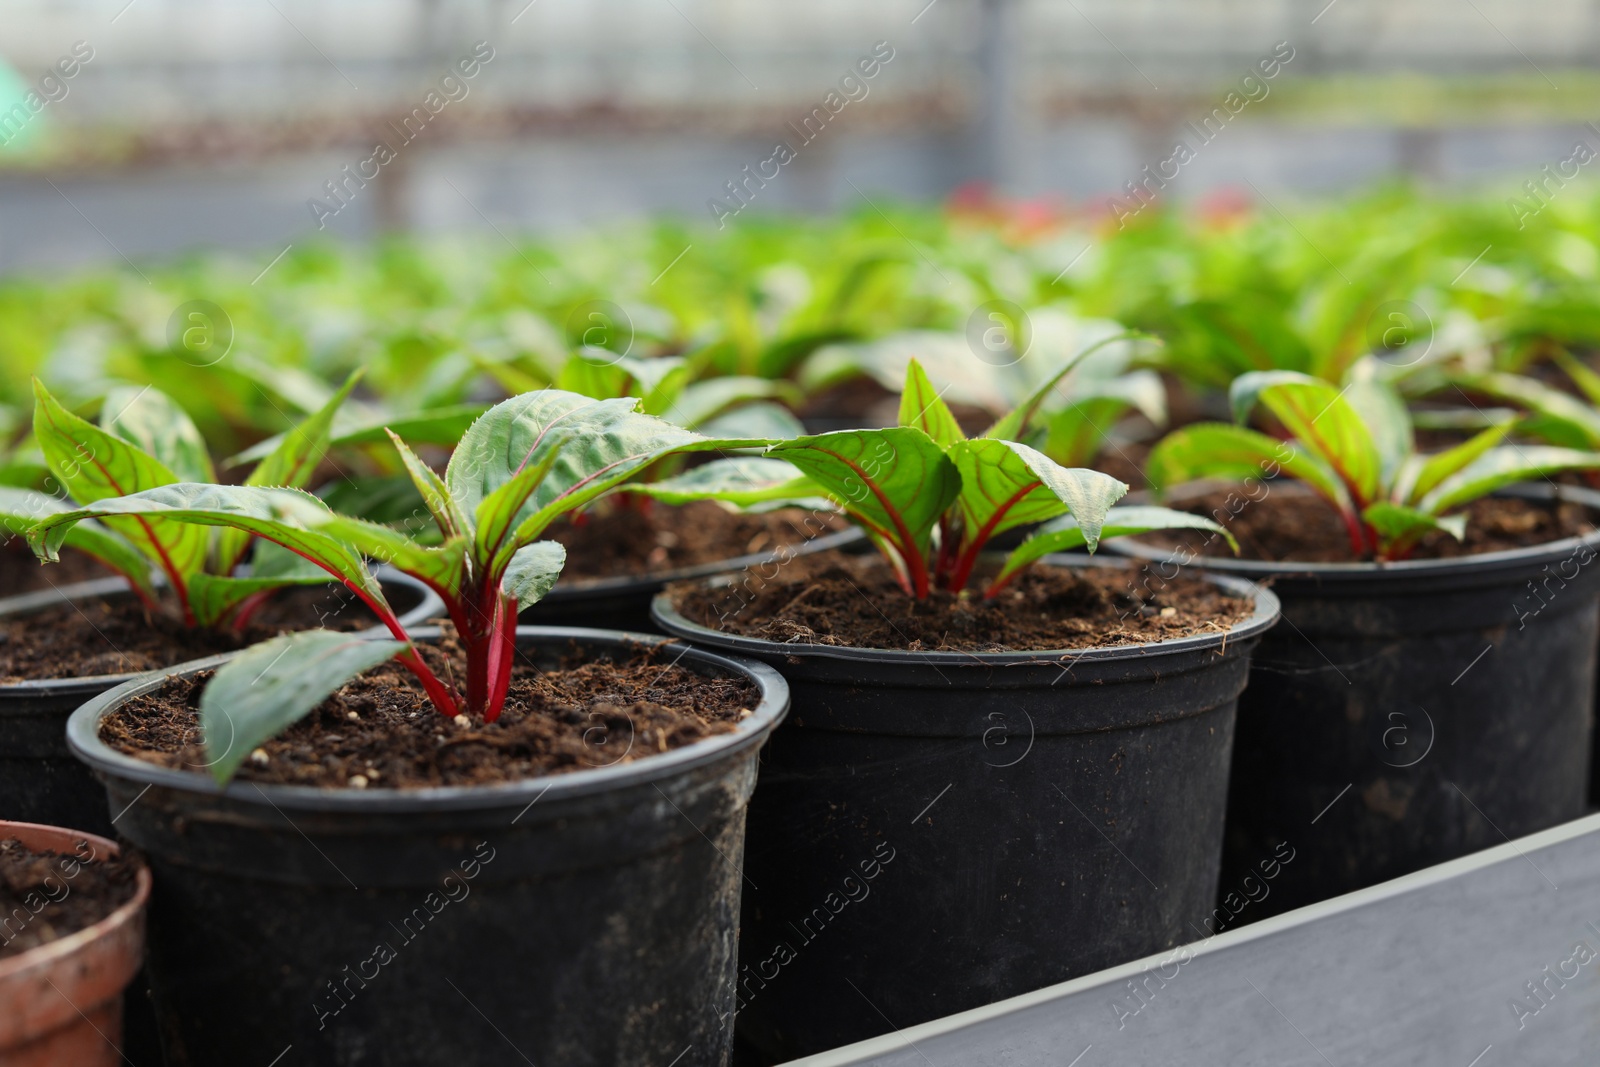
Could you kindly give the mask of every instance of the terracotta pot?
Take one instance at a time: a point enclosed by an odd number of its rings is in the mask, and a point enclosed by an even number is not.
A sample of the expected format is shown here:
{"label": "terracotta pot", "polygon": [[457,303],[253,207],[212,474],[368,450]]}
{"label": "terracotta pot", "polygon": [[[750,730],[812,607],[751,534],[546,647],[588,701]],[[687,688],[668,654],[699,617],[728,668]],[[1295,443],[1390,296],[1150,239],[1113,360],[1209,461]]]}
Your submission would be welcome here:
{"label": "terracotta pot", "polygon": [[[152,888],[149,870],[139,870],[136,895],[103,920],[66,937],[0,961],[0,1067],[110,1067],[121,1062],[123,991],[140,968],[143,953],[146,905]],[[30,848],[73,855],[78,843],[87,839],[97,856],[115,856],[119,847],[105,838],[46,825],[0,821],[0,838],[17,838]]]}

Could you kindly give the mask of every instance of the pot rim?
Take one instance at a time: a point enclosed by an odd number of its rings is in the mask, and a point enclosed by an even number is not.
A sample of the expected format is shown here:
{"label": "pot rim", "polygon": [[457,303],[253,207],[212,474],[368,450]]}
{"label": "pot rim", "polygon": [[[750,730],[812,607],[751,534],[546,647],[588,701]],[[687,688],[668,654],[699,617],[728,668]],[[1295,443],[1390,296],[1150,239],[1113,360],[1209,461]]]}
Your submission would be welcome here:
{"label": "pot rim", "polygon": [[[0,985],[30,970],[48,968],[132,920],[134,916],[145,908],[152,890],[152,875],[147,865],[141,865],[136,877],[136,890],[134,895],[104,918],[71,934],[0,961]],[[120,855],[121,849],[115,842],[94,834],[46,824],[0,820],[0,836],[9,836],[19,829],[26,831],[45,831],[68,836],[75,840],[85,839],[114,856]]]}
{"label": "pot rim", "polygon": [[[135,671],[0,683],[0,714],[4,713],[6,699],[30,700],[42,696],[92,696],[112,686],[153,673],[171,672],[187,664],[182,662],[149,671]],[[74,600],[133,594],[125,578],[113,576],[0,599],[0,619],[46,608]],[[425,583],[384,564],[374,574],[381,582],[392,582],[412,589],[422,597],[416,606],[398,617],[408,630],[416,628],[430,617],[444,614],[444,603]],[[387,635],[387,629],[380,623],[357,633],[372,636]],[[339,585],[330,577],[328,587]],[[219,656],[224,658],[237,653],[224,653]]]}
{"label": "pot rim", "polygon": [[[1260,580],[1275,577],[1309,578],[1324,581],[1381,579],[1385,576],[1425,578],[1483,575],[1499,568],[1520,568],[1548,557],[1559,557],[1586,546],[1600,547],[1600,491],[1579,487],[1524,482],[1507,487],[1494,495],[1580,503],[1596,513],[1597,528],[1590,533],[1521,548],[1440,559],[1419,559],[1395,561],[1315,562],[1243,560],[1217,556],[1198,556],[1182,566]],[[1149,562],[1170,560],[1176,550],[1147,544],[1130,535],[1106,540],[1104,546],[1123,557]],[[1190,490],[1215,487],[1215,480],[1186,483],[1166,493],[1168,502]]]}
{"label": "pot rim", "polygon": [[[845,529],[805,540],[797,545],[780,546],[764,553],[754,553],[648,575],[618,576],[578,580],[570,583],[559,582],[537,603],[546,604],[580,600],[588,597],[617,593],[646,592],[672,582],[692,580],[745,569],[786,558],[846,547],[863,540],[865,536],[858,528],[851,526]],[[784,556],[784,548],[793,550]]]}
{"label": "pot rim", "polygon": [[[722,655],[660,635],[573,627],[518,626],[518,638],[565,643],[573,640],[602,645],[682,645],[683,651],[672,663],[686,659],[750,678],[760,690],[760,701],[734,730],[635,761],[493,785],[431,787],[405,790],[378,788],[358,790],[234,781],[222,788],[208,774],[160,767],[114,750],[97,737],[101,720],[126,700],[158,689],[170,677],[187,675],[225,663],[227,655],[198,660],[134,678],[87,701],[70,715],[67,725],[67,742],[74,755],[101,776],[114,776],[188,793],[216,796],[255,806],[363,815],[505,808],[548,800],[552,802],[648,784],[702,767],[761,743],[787,714],[790,704],[788,683],[770,666]],[[424,627],[411,631],[414,641],[439,637],[440,627]]]}
{"label": "pot rim", "polygon": [[[1242,577],[1202,573],[1194,575],[1255,603],[1251,614],[1225,631],[1147,643],[1080,649],[1036,650],[989,653],[941,651],[917,651],[809,644],[789,644],[724,632],[692,622],[678,612],[666,590],[652,600],[652,619],[664,630],[687,641],[737,653],[865,663],[944,667],[1001,667],[1072,662],[1095,663],[1197,652],[1260,636],[1276,625],[1280,614],[1279,600],[1270,589]],[[1125,566],[1129,560],[1056,553],[1041,560],[1046,565],[1069,568]]]}

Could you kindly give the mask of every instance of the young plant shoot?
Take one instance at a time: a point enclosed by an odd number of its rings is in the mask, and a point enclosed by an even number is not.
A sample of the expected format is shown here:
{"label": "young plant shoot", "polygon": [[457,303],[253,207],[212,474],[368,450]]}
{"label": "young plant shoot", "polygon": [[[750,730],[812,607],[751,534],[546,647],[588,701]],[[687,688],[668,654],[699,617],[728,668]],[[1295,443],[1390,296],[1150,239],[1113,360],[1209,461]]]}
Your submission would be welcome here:
{"label": "young plant shoot", "polygon": [[[1287,370],[1246,373],[1235,380],[1229,394],[1237,425],[1204,422],[1171,433],[1151,452],[1146,476],[1158,492],[1184,481],[1207,477],[1238,479],[1276,470],[1307,485],[1340,511],[1352,553],[1363,559],[1404,559],[1427,533],[1438,528],[1461,540],[1465,533],[1466,515],[1448,513],[1510,484],[1562,471],[1600,469],[1600,452],[1539,445],[1502,444],[1518,423],[1514,417],[1505,418],[1455,447],[1431,456],[1416,453],[1411,417],[1397,393],[1379,381],[1359,380],[1342,389],[1319,379]],[[1243,425],[1259,404],[1286,430],[1289,444]]]}
{"label": "young plant shoot", "polygon": [[[502,711],[513,667],[517,613],[541,599],[555,585],[566,558],[561,544],[538,539],[556,519],[584,507],[657,460],[675,454],[766,443],[706,438],[637,411],[634,398],[598,400],[556,389],[514,397],[486,411],[463,435],[441,479],[395,434],[390,438],[443,538],[429,545],[390,527],[337,514],[314,496],[290,489],[184,483],[159,486],[51,516],[31,528],[28,540],[41,556],[51,557],[76,523],[90,518],[109,523],[156,523],[189,531],[211,526],[276,543],[332,574],[380,616],[394,640],[374,640],[317,630],[284,635],[247,650],[218,669],[203,693],[200,712],[209,746],[218,738],[213,771],[224,782],[253,747],[307,714],[345,681],[393,656],[416,676],[437,709],[449,718],[464,713],[492,723]],[[465,692],[435,674],[417,652],[362,558],[382,560],[430,585],[443,599],[466,653]]]}
{"label": "young plant shoot", "polygon": [[969,440],[915,359],[908,366],[897,427],[836,432],[793,439],[768,448],[764,457],[720,460],[664,481],[627,487],[672,503],[711,498],[745,509],[831,500],[882,551],[908,595],[923,600],[935,589],[958,593],[966,589],[987,545],[994,537],[1025,524],[1041,524],[1005,561],[984,590],[992,598],[1028,565],[1048,554],[1084,547],[1093,552],[1102,536],[1119,536],[1177,527],[1206,529],[1229,536],[1212,520],[1160,507],[1113,507],[1129,487],[1111,476],[1088,469],[1062,467],[1035,449],[1011,439],[1021,432],[1057,379],[1052,378],[980,437]]}
{"label": "young plant shoot", "polygon": [[[75,508],[162,486],[209,483],[216,475],[204,441],[185,411],[155,388],[117,388],[105,398],[99,427],[70,412],[35,379],[34,436],[62,490],[60,497],[33,490],[0,488],[0,522],[14,532],[26,532],[43,519],[76,514]],[[126,578],[134,591],[154,611],[161,607],[154,575],[164,575],[180,616],[189,626],[244,626],[253,611],[275,591],[286,586],[326,583],[327,574],[270,545],[257,546],[248,578],[232,575],[251,547],[251,534],[237,530],[212,531],[150,515],[109,515],[102,521],[67,526],[57,543],[87,553]],[[245,480],[246,486],[304,487],[325,450],[333,417],[359,378],[354,374],[324,407],[282,437]]]}

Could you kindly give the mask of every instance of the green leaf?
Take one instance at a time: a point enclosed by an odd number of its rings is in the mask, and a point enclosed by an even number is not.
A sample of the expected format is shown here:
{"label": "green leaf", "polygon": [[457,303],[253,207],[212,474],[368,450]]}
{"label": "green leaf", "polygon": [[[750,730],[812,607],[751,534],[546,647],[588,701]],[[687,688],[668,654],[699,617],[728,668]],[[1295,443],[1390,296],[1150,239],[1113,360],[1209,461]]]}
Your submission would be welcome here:
{"label": "green leaf", "polygon": [[855,331],[847,328],[824,328],[813,331],[795,334],[775,341],[762,351],[758,358],[756,369],[761,376],[776,379],[789,374],[797,364],[804,360],[818,349],[827,345],[854,340],[858,336]]}
{"label": "green leaf", "polygon": [[[1506,401],[1533,413],[1560,435],[1557,443],[1570,444],[1588,448],[1600,448],[1600,413],[1575,397],[1530,378],[1498,372],[1456,380],[1461,387]],[[1529,432],[1534,432],[1538,425],[1532,420],[1523,427]]]}
{"label": "green leaf", "polygon": [[1315,454],[1337,473],[1356,502],[1363,505],[1379,497],[1383,460],[1372,434],[1340,390],[1324,381],[1292,371],[1266,371],[1243,374],[1230,386],[1230,398],[1236,422],[1244,422],[1257,402],[1266,407],[1305,448]]}
{"label": "green leaf", "polygon": [[210,769],[217,782],[225,785],[253,750],[305,716],[352,678],[394,657],[408,647],[404,641],[370,639],[324,630],[310,630],[280,636],[249,648],[219,667],[201,693],[199,714]]}
{"label": "green leaf", "polygon": [[1518,413],[1508,408],[1456,407],[1452,408],[1433,408],[1414,410],[1410,413],[1414,425],[1417,429],[1480,431],[1515,419]]}
{"label": "green leaf", "polygon": [[[361,376],[363,371],[358,370],[348,376],[339,390],[317,411],[281,437],[279,443],[251,472],[244,481],[244,485],[304,488],[327,451],[333,419]],[[222,575],[230,574],[250,545],[251,534],[231,528],[219,530],[213,554],[215,571]],[[213,476],[184,479],[191,481],[213,481]]]}
{"label": "green leaf", "polygon": [[53,559],[69,528],[84,518],[125,521],[130,518],[202,532],[205,526],[243,529],[305,556],[369,599],[380,610],[389,610],[378,583],[372,578],[357,551],[341,539],[345,534],[370,528],[399,541],[405,539],[386,528],[337,516],[315,497],[296,489],[179,483],[105,500],[43,519],[27,532],[29,543],[41,558]]}
{"label": "green leaf", "polygon": [[483,404],[459,404],[423,410],[409,414],[379,418],[358,426],[334,433],[329,446],[337,447],[384,442],[391,431],[410,442],[446,446],[454,445],[469,427],[485,410]]}
{"label": "green leaf", "polygon": [[663,357],[648,361],[639,361],[647,364],[674,363],[665,374],[660,374],[654,382],[635,376],[635,380],[643,387],[640,408],[643,412],[687,425],[688,421],[676,415],[675,410],[693,373],[693,368],[680,359]]}
{"label": "green leaf", "polygon": [[[586,449],[575,449],[564,464],[560,484],[569,488],[597,472],[642,453],[653,455],[653,449],[635,446],[634,440],[615,440],[620,430],[626,433],[628,419],[643,419],[648,430],[673,443],[694,441],[693,433],[637,414],[635,398],[596,400],[572,392],[550,389],[514,397],[493,406],[470,425],[452,454],[444,478],[450,494],[463,514],[473,514],[485,498],[530,466],[536,466],[569,435],[588,445]],[[525,506],[530,514],[542,505],[531,502]]]}
{"label": "green leaf", "polygon": [[742,509],[779,505],[833,508],[821,487],[788,462],[769,458],[741,456],[702,464],[676,476],[658,481],[634,483],[623,487],[625,491],[645,495],[668,504],[679,505],[699,500],[714,500]]}
{"label": "green leaf", "polygon": [[330,442],[334,419],[363,374],[358,370],[348,376],[338,391],[318,410],[284,435],[276,446],[252,471],[245,481],[246,485],[303,488],[309,481],[318,463],[325,455]]}
{"label": "green leaf", "polygon": [[261,540],[255,545],[251,556],[249,574],[253,578],[278,579],[295,584],[309,584],[313,581],[326,582],[332,580],[324,569],[301,556],[274,542]]}
{"label": "green leaf", "polygon": [[495,574],[518,548],[536,539],[557,517],[584,506],[659,459],[669,454],[764,445],[765,441],[710,439],[635,410],[636,400],[625,398],[598,401],[570,392],[547,390],[510,399],[489,410],[468,429],[452,456],[444,479],[452,498],[464,513],[475,514],[485,499],[526,470],[550,463],[549,471],[515,513],[513,534],[503,541],[489,572]]}
{"label": "green leaf", "polygon": [[110,390],[103,403],[100,422],[101,428],[137,446],[166,465],[180,481],[214,481],[215,473],[204,439],[188,414],[166,394],[150,386],[139,387],[125,386]]}
{"label": "green leaf", "polygon": [[1359,380],[1351,383],[1344,392],[1344,398],[1360,419],[1371,436],[1380,458],[1380,486],[1391,485],[1405,460],[1415,452],[1414,432],[1407,407],[1397,391],[1391,386],[1375,380]]}
{"label": "green leaf", "polygon": [[1203,478],[1215,478],[1241,481],[1251,478],[1267,479],[1281,472],[1308,484],[1342,511],[1352,513],[1349,497],[1337,475],[1315,456],[1289,442],[1283,442],[1256,431],[1221,423],[1195,423],[1169,434],[1157,444],[1146,461],[1146,477],[1158,494],[1181,483]]}
{"label": "green leaf", "polygon": [[554,383],[557,388],[597,399],[609,399],[642,393],[641,408],[648,413],[660,415],[676,401],[693,372],[693,368],[681,357],[664,357],[645,359],[624,357],[605,349],[585,347],[568,358]]}
{"label": "green leaf", "polygon": [[1050,458],[1065,466],[1086,466],[1098,456],[1113,425],[1129,410],[1130,404],[1124,398],[1102,397],[1077,398],[1067,406],[1048,415],[1046,422],[1046,434],[1042,449]]}
{"label": "green leaf", "polygon": [[900,426],[920,429],[942,448],[965,440],[966,436],[955,417],[929,379],[920,362],[914,358],[909,361],[901,396],[898,421]]}
{"label": "green leaf", "polygon": [[519,611],[540,601],[558,581],[566,559],[566,548],[556,541],[539,541],[522,547],[513,555],[499,586],[503,594],[515,600]]}
{"label": "green leaf", "polygon": [[329,575],[319,570],[316,574],[298,579],[256,577],[236,578],[200,573],[191,577],[188,589],[188,601],[198,623],[204,626],[216,626],[228,619],[239,606],[255,595],[293,585],[323,584],[329,581]]}
{"label": "green leaf", "polygon": [[328,584],[333,578],[320,566],[271,541],[258,541],[252,554],[248,577],[219,576],[204,572],[192,576],[189,585],[189,604],[199,624],[209,626],[220,625],[231,616],[240,605],[258,594],[286,587]]}
{"label": "green leaf", "polygon": [[982,436],[989,438],[1016,439],[1024,433],[1042,404],[1063,378],[1091,354],[1112,343],[1142,338],[1160,344],[1159,340],[1139,331],[1126,331],[1100,340],[1086,347],[1067,359],[1062,365],[1032,391],[1019,405],[989,428]]}
{"label": "green leaf", "polygon": [[1562,351],[1555,354],[1555,360],[1580,390],[1591,405],[1600,405],[1600,375],[1568,352]]}
{"label": "green leaf", "polygon": [[567,439],[564,435],[554,441],[536,463],[527,466],[515,476],[501,485],[478,505],[473,518],[473,556],[479,567],[487,567],[504,545],[521,508],[531,495],[536,492],[560,457],[561,450]]}
{"label": "green leaf", "polygon": [[1011,441],[980,438],[954,444],[948,452],[960,475],[961,485],[957,503],[963,524],[963,541],[969,550],[980,547],[991,538],[1018,525],[1052,518],[1065,510],[1076,516],[1086,533],[1091,551],[1097,545],[1103,515],[1129,490],[1127,485],[1109,475],[1081,468],[1065,468],[1029,446]]}
{"label": "green leaf", "polygon": [[[659,414],[682,426],[698,429],[718,415],[734,414],[750,401],[795,397],[797,393],[791,383],[738,375],[712,378],[687,385],[673,404]],[[767,434],[751,435],[718,433],[711,436],[772,436]]]}
{"label": "green leaf", "polygon": [[1166,361],[1174,372],[1209,387],[1226,386],[1235,376],[1251,370],[1284,369],[1307,369],[1311,364],[1311,353],[1280,302],[1246,290],[1230,294],[1226,301],[1200,300],[1173,308],[1171,325],[1167,327],[1171,346]]}
{"label": "green leaf", "polygon": [[1092,379],[1075,384],[1068,398],[1070,402],[1099,399],[1116,399],[1136,408],[1155,426],[1164,426],[1168,418],[1166,389],[1160,376],[1153,371],[1139,370],[1104,379]]}
{"label": "green leaf", "polygon": [[[1221,535],[1236,554],[1239,549],[1237,541],[1224,527],[1209,518],[1163,507],[1143,506],[1112,507],[1105,515],[1099,537],[1104,538],[1132,536],[1165,529],[1202,529]],[[1087,545],[1088,539],[1075,516],[1067,514],[1043,524],[1012,552],[991,586],[996,588],[1008,581],[1016,572],[1046,555],[1073,550]]]}
{"label": "green leaf", "polygon": [[[175,474],[154,457],[116,435],[94,426],[66,409],[35,379],[34,432],[51,470],[78,503],[87,504],[176,483]],[[159,519],[140,515],[105,518],[105,525],[123,537],[146,558],[158,564],[180,588],[188,576],[203,569],[208,546],[207,532],[192,526],[162,523]]]}
{"label": "green leaf", "polygon": [[933,528],[961,491],[960,474],[947,454],[925,432],[904,426],[882,429],[841,431],[791,440],[770,448],[769,456],[791,462],[873,536],[893,546],[911,572],[914,586],[921,590],[926,578],[925,565]]}
{"label": "green leaf", "polygon": [[[454,445],[468,428],[486,410],[483,404],[461,404],[428,409],[404,415],[384,414],[345,418],[347,411],[341,411],[334,421],[327,447],[331,449],[366,444],[383,443],[391,431],[411,442],[446,446]],[[266,457],[281,445],[285,434],[268,439],[228,459],[225,464],[230,467]]]}
{"label": "green leaf", "polygon": [[1443,481],[1416,505],[1420,510],[1437,515],[1487,495],[1507,485],[1568,470],[1591,470],[1600,468],[1600,452],[1531,445],[1527,446],[1507,446],[1490,449],[1462,470]]}
{"label": "green leaf", "polygon": [[453,592],[463,582],[470,542],[466,536],[451,536],[438,545],[425,545],[390,527],[360,519],[330,513],[316,528],[379,563],[386,563],[433,586],[445,594]]}
{"label": "green leaf", "polygon": [[401,459],[407,474],[418,491],[426,507],[445,536],[464,535],[470,528],[469,522],[460,511],[442,479],[426,464],[422,461],[398,435],[390,432],[389,437]]}
{"label": "green leaf", "polygon": [[1443,529],[1459,541],[1465,537],[1466,515],[1439,517],[1411,507],[1379,501],[1362,511],[1362,519],[1378,534],[1383,558],[1391,558],[1408,550],[1423,536],[1434,529]]}
{"label": "green leaf", "polygon": [[514,395],[539,389],[550,383],[542,377],[536,377],[502,360],[489,358],[480,353],[472,352],[469,357],[478,369],[490,375],[506,392]]}
{"label": "green leaf", "polygon": [[1414,503],[1428,494],[1446,478],[1459,472],[1490,449],[1497,445],[1516,427],[1518,421],[1514,416],[1475,435],[1467,441],[1442,452],[1425,458],[1415,457],[1415,476],[1404,478],[1396,487],[1396,495],[1401,502]]}
{"label": "green leaf", "polygon": [[697,431],[709,437],[723,439],[748,439],[783,440],[804,435],[807,431],[801,421],[785,407],[776,403],[756,402],[732,408],[701,423],[692,424]]}
{"label": "green leaf", "polygon": [[[136,588],[147,603],[155,603],[158,595],[151,581],[150,562],[124,538],[98,523],[86,521],[72,527],[63,541],[64,545],[93,557],[123,576]],[[13,534],[24,534],[38,521],[48,515],[60,514],[73,510],[71,505],[55,497],[34,490],[0,487],[0,524]]]}

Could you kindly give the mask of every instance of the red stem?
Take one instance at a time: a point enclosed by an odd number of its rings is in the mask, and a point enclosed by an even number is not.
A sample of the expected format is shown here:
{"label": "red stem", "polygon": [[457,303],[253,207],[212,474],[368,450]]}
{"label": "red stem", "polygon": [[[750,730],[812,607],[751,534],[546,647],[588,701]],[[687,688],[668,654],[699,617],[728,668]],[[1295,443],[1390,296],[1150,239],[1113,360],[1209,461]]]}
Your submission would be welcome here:
{"label": "red stem", "polygon": [[453,718],[461,712],[453,692],[433,674],[414,647],[409,647],[395,658],[421,681],[431,701],[440,712],[448,717]]}
{"label": "red stem", "polygon": [[452,718],[459,713],[459,705],[450,689],[438,679],[410,643],[410,638],[397,618],[358,586],[341,578],[341,582],[366,604],[383,622],[395,638],[406,643],[408,647],[395,658],[412,672],[423,685],[435,707],[443,714]]}
{"label": "red stem", "polygon": [[514,662],[517,618],[517,605],[514,599],[500,595],[497,599],[497,609],[499,616],[495,630],[490,639],[488,675],[490,684],[487,704],[483,712],[484,722],[494,722],[502,712]]}
{"label": "red stem", "polygon": [[1348,509],[1340,508],[1341,517],[1346,527],[1352,550],[1358,558],[1365,558],[1368,548],[1361,521],[1358,515]]}
{"label": "red stem", "polygon": [[1036,488],[1033,483],[1018,490],[999,507],[973,537],[956,565],[955,572],[951,575],[950,590],[958,592],[965,587],[981,551],[1006,513]]}
{"label": "red stem", "polygon": [[824,449],[819,449],[847,466],[861,478],[895,526],[896,535],[892,542],[900,553],[909,573],[913,596],[917,599],[925,599],[929,591],[928,568],[921,554],[916,550],[914,541],[901,515],[862,467],[849,458]]}
{"label": "red stem", "polygon": [[242,633],[248,624],[251,617],[262,605],[266,603],[277,590],[270,589],[260,591],[245,598],[235,609],[230,624],[233,631]]}

